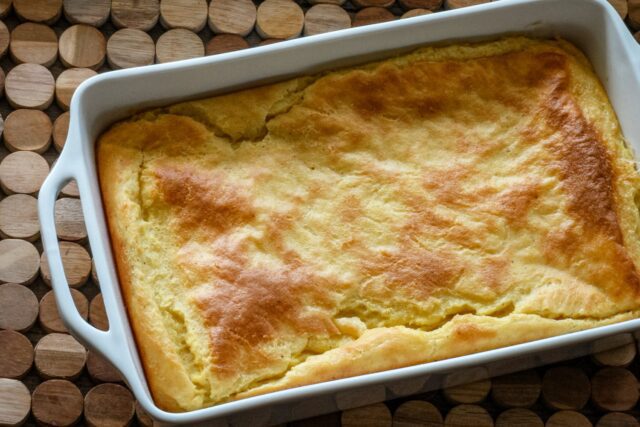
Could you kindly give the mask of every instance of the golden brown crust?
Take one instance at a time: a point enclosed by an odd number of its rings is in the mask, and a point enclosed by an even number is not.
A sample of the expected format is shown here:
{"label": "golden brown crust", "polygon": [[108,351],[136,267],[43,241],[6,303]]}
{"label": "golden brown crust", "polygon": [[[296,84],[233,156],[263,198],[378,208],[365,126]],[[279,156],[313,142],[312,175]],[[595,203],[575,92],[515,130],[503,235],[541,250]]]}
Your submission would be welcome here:
{"label": "golden brown crust", "polygon": [[98,161],[103,197],[121,284],[155,403],[171,411],[187,410],[275,390],[457,356],[634,318],[640,309],[638,272],[640,216],[635,202],[640,181],[607,97],[583,55],[567,42],[509,38],[489,43],[427,48],[391,60],[154,110],[112,127],[99,139]]}

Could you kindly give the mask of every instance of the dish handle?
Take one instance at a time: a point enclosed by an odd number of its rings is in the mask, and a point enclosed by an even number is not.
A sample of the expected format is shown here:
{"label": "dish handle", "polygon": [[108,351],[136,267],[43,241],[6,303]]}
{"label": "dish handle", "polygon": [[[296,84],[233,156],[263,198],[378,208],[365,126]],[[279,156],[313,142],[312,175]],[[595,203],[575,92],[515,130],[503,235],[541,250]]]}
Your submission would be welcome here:
{"label": "dish handle", "polygon": [[112,330],[103,331],[92,326],[81,316],[75,305],[67,279],[64,271],[56,229],[55,220],[55,203],[60,190],[72,180],[77,179],[72,168],[62,161],[58,161],[42,185],[38,197],[38,209],[43,249],[48,260],[51,277],[52,286],[60,317],[68,330],[82,342],[88,344],[102,354],[107,354],[109,347],[113,348],[114,338]]}

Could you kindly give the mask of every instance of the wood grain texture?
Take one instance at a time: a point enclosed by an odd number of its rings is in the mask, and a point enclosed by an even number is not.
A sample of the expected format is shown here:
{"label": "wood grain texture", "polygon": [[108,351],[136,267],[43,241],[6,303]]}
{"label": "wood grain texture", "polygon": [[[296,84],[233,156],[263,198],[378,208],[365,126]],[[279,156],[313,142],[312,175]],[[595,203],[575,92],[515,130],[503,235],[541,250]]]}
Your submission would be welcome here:
{"label": "wood grain texture", "polygon": [[[63,333],[67,333],[68,331],[64,325],[59,315],[53,291],[49,291],[44,295],[40,301],[39,320],[40,326],[47,332],[52,333],[56,332]],[[77,310],[82,318],[86,320],[88,319],[88,314],[89,304],[86,296],[76,289],[71,289],[71,294]]]}
{"label": "wood grain texture", "polygon": [[129,28],[125,28],[117,31],[110,37],[107,43],[107,58],[110,66],[115,69],[128,68],[153,64],[155,57],[155,44],[151,36],[141,30]]}
{"label": "wood grain texture", "polygon": [[49,165],[45,159],[40,154],[29,151],[16,151],[5,157],[0,163],[0,188],[7,194],[13,194],[20,193],[36,195],[49,172]]}
{"label": "wood grain texture", "polygon": [[0,425],[5,426],[20,426],[25,422],[29,414],[31,406],[31,397],[27,388],[22,382],[12,379],[4,378],[0,378]]}
{"label": "wood grain texture", "polygon": [[119,426],[127,426],[133,418],[135,411],[135,402],[131,393],[127,388],[117,384],[106,383],[95,386],[86,394],[84,402],[84,416],[88,426],[93,427],[101,427],[106,425]]}
{"label": "wood grain texture", "polygon": [[306,36],[344,29],[351,28],[351,19],[347,12],[342,8],[340,6],[328,4],[318,4],[310,8],[305,15],[305,21],[303,33]]}
{"label": "wood grain texture", "polygon": [[[84,285],[88,280],[91,270],[91,257],[85,248],[77,243],[63,241],[58,243],[65,273],[69,286],[73,288],[78,288]],[[51,285],[51,277],[49,269],[48,260],[43,252],[40,265],[42,280],[50,287]]]}
{"label": "wood grain texture", "polygon": [[465,426],[484,427],[493,427],[494,423],[492,418],[488,412],[482,407],[477,405],[463,404],[454,407],[447,413],[444,424],[447,427],[461,427]]}
{"label": "wood grain texture", "polygon": [[392,424],[392,419],[391,414],[387,406],[381,403],[342,411],[341,418],[341,423],[343,427],[390,427]]}
{"label": "wood grain texture", "polygon": [[258,6],[256,24],[256,30],[262,39],[266,39],[270,38],[291,39],[299,36],[303,30],[304,22],[304,14],[299,5],[291,0],[266,0]]}
{"label": "wood grain texture", "polygon": [[15,27],[11,33],[9,52],[12,60],[17,63],[34,63],[49,67],[57,60],[58,50],[58,39],[56,33],[49,27],[43,24],[39,24],[30,22],[26,22]]}
{"label": "wood grain texture", "polygon": [[112,0],[111,5],[111,18],[114,25],[119,28],[132,28],[147,31],[151,30],[156,24],[159,18],[159,0]]}
{"label": "wood grain texture", "polygon": [[60,18],[62,11],[62,0],[13,0],[13,8],[20,19],[40,23],[49,24],[53,24]]}
{"label": "wood grain texture", "polygon": [[637,353],[635,341],[628,344],[609,350],[593,354],[592,357],[593,362],[600,366],[623,367],[630,365]]}
{"label": "wood grain texture", "polygon": [[66,380],[54,379],[40,383],[35,389],[32,395],[32,413],[38,423],[47,426],[57,426],[64,427],[71,426],[78,422],[82,414],[83,408],[83,397],[78,387],[71,382]]}
{"label": "wood grain texture", "polygon": [[88,374],[95,382],[119,382],[123,380],[119,373],[109,362],[99,355],[89,350],[86,365]]}
{"label": "wood grain texture", "polygon": [[[39,253],[34,245],[24,240],[18,239],[5,239],[0,241],[0,283],[13,283],[26,285],[31,284],[36,277],[39,269],[40,257]],[[6,198],[0,204],[1,206]]]}
{"label": "wood grain texture", "polygon": [[221,34],[213,37],[206,43],[205,50],[206,55],[211,55],[245,49],[250,47],[247,41],[239,35],[231,34]]}
{"label": "wood grain texture", "polygon": [[384,8],[376,7],[368,7],[361,10],[357,12],[353,18],[352,26],[354,27],[392,21],[396,18],[390,11]]}
{"label": "wood grain texture", "polygon": [[99,27],[103,25],[108,20],[111,9],[111,0],[63,0],[63,11],[66,19],[73,24],[84,24]]}
{"label": "wood grain texture", "polygon": [[11,330],[22,332],[28,331],[35,323],[37,319],[39,306],[37,296],[27,287],[22,285],[11,283],[0,285],[0,329]]}
{"label": "wood grain texture", "polygon": [[395,2],[395,0],[352,0],[352,2],[355,6],[359,8],[372,7],[385,7],[383,8],[391,7]]}
{"label": "wood grain texture", "polygon": [[583,371],[574,367],[562,366],[549,369],[544,375],[542,383],[542,397],[544,401],[549,407],[559,410],[575,410],[583,408],[588,401],[591,393],[591,385],[588,377]]}
{"label": "wood grain texture", "polygon": [[635,406],[640,396],[638,388],[638,381],[634,374],[628,370],[623,368],[608,367],[600,370],[591,378],[591,384],[592,388],[591,395],[591,399],[595,406],[604,411],[625,411],[629,410]]}
{"label": "wood grain texture", "polygon": [[596,424],[596,427],[639,427],[640,423],[636,417],[630,414],[623,413],[619,412],[612,412],[604,415],[600,418]]}
{"label": "wood grain texture", "polygon": [[[14,194],[0,200],[0,236],[6,239],[22,239],[32,243],[39,238],[40,233],[40,229],[37,212],[37,201],[33,196],[22,194]],[[14,279],[10,281],[16,282]]]}
{"label": "wood grain texture", "polygon": [[160,4],[160,23],[165,29],[182,28],[195,32],[201,31],[207,23],[207,18],[208,6],[206,0],[162,0]]}
{"label": "wood grain texture", "polygon": [[59,107],[65,111],[69,110],[71,103],[72,97],[77,87],[84,81],[91,77],[97,75],[97,72],[89,68],[69,68],[71,69],[64,70],[58,77],[56,81],[55,92],[56,101]]}
{"label": "wood grain texture", "polygon": [[49,107],[53,101],[55,82],[53,77],[50,71],[42,65],[29,63],[25,63],[16,66],[7,74],[5,82],[5,92],[8,102],[14,109],[23,108],[29,108],[43,110]]}
{"label": "wood grain texture", "polygon": [[398,4],[405,10],[418,9],[426,9],[431,11],[435,11],[439,9],[443,6],[443,0],[398,0]]}
{"label": "wood grain texture", "polygon": [[453,9],[457,9],[476,5],[490,2],[492,0],[444,0],[444,7],[449,10]]}
{"label": "wood grain texture", "polygon": [[12,10],[12,5],[13,1],[11,0],[0,0],[0,18],[3,18],[7,16]]}
{"label": "wood grain texture", "polygon": [[[34,351],[33,346],[26,336],[16,331],[10,330],[0,330],[0,378],[22,379],[28,373],[32,366],[34,357]],[[0,400],[0,408],[1,406],[1,398]]]}
{"label": "wood grain texture", "polygon": [[208,11],[208,25],[213,32],[220,34],[233,34],[243,36],[247,36],[253,29],[256,21],[257,13],[255,4],[250,0],[211,0]]}
{"label": "wood grain texture", "polygon": [[491,380],[487,379],[451,387],[447,387],[443,389],[443,393],[446,399],[455,404],[468,403],[466,404],[475,403],[480,403],[487,397],[491,389]]}
{"label": "wood grain texture", "polygon": [[443,418],[439,410],[432,403],[420,400],[412,400],[403,403],[396,409],[393,415],[393,427],[412,427],[416,426],[429,427],[439,427],[443,425]]}
{"label": "wood grain texture", "polygon": [[52,135],[53,143],[56,151],[60,152],[64,146],[66,141],[68,132],[70,116],[69,111],[59,115],[53,124]]}
{"label": "wood grain texture", "polygon": [[608,1],[616,10],[620,16],[623,20],[625,19],[628,13],[628,5],[627,0],[608,0]]}
{"label": "wood grain texture", "polygon": [[159,63],[165,63],[180,60],[194,58],[204,56],[205,50],[203,43],[199,36],[193,32],[185,29],[172,29],[162,34],[158,39],[156,45],[156,61]]}
{"label": "wood grain texture", "polygon": [[545,427],[592,427],[592,424],[587,417],[578,412],[566,410],[557,412],[550,416],[545,425]]}
{"label": "wood grain texture", "polygon": [[101,292],[92,299],[90,304],[89,311],[89,319],[91,324],[95,327],[101,330],[107,331],[109,328],[108,318],[105,310],[103,298]]}
{"label": "wood grain texture", "polygon": [[402,19],[425,15],[430,14],[433,12],[427,9],[423,9],[417,8],[419,9],[413,9],[409,10],[402,15],[401,16]]}
{"label": "wood grain texture", "polygon": [[61,333],[52,333],[42,337],[35,347],[35,356],[34,360],[36,369],[41,377],[47,379],[59,378],[71,380],[75,379],[79,376],[85,365],[87,358],[87,353],[84,347],[70,335]]}
{"label": "wood grain texture", "polygon": [[4,56],[8,49],[10,44],[10,34],[9,30],[4,22],[0,21],[0,57]]}
{"label": "wood grain texture", "polygon": [[86,240],[87,234],[83,216],[81,204],[79,199],[71,198],[61,198],[56,201],[55,208],[55,221],[58,238],[65,240],[76,242],[81,242]]}
{"label": "wood grain texture", "polygon": [[534,412],[528,409],[520,408],[513,408],[500,413],[496,419],[495,426],[498,427],[544,427],[544,424],[541,418]]}
{"label": "wood grain texture", "polygon": [[95,70],[101,67],[104,62],[106,51],[106,41],[104,35],[97,29],[91,26],[82,24],[78,24],[70,27],[65,30],[60,37],[59,44],[59,53],[61,62],[67,67],[88,68]]}
{"label": "wood grain texture", "polygon": [[508,408],[529,407],[535,404],[540,395],[542,383],[539,374],[534,370],[527,370],[491,379],[492,383],[491,396],[494,402],[500,406]]}
{"label": "wood grain texture", "polygon": [[26,109],[18,109],[11,112],[7,117],[4,123],[3,139],[6,147],[11,151],[31,151],[42,154],[47,151],[51,143],[52,125],[51,120],[47,114],[42,111]]}

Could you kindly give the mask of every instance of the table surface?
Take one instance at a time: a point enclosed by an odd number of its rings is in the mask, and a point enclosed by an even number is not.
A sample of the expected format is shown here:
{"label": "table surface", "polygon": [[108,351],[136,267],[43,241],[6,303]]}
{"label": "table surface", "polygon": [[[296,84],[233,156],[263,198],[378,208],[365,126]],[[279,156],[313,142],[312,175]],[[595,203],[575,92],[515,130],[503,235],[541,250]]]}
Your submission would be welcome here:
{"label": "table surface", "polygon": [[[7,9],[11,1],[0,0],[0,20],[8,29],[4,33],[0,24],[0,51],[16,27],[23,26],[11,36],[11,45],[0,61],[0,66],[7,76],[5,92],[0,102],[0,113],[4,122],[4,143],[0,145],[0,203],[10,210],[0,212],[0,236],[18,237],[31,243],[17,242],[11,259],[0,263],[0,423],[19,424],[21,407],[3,395],[2,377],[18,377],[32,395],[33,409],[23,423],[30,426],[50,422],[102,425],[151,425],[143,413],[132,414],[132,399],[109,366],[92,355],[86,355],[64,332],[50,294],[46,267],[39,264],[42,247],[27,218],[32,208],[30,196],[9,195],[15,193],[35,194],[50,165],[55,161],[66,130],[65,115],[57,123],[79,82],[94,74],[89,68],[108,73],[113,66],[129,66],[136,62],[147,63],[161,61],[211,54],[278,41],[276,37],[294,37],[432,12],[445,13],[447,9],[483,2],[471,0],[399,0],[354,0],[350,2],[324,0],[334,5],[311,6],[318,1],[267,0],[255,23],[256,8],[264,2],[214,0],[217,8],[207,23],[208,0],[87,0],[61,0],[17,0]],[[631,337],[629,344],[609,352],[458,387],[410,396],[377,404],[290,423],[296,426],[346,425],[350,426],[473,425],[559,426],[563,425],[638,426],[638,381],[640,359],[636,357],[637,343]],[[90,251],[77,220],[75,190],[68,188],[63,215],[69,240],[67,262],[74,279],[78,301],[93,324],[106,327],[98,286],[90,273]],[[41,113],[22,110],[41,95],[38,84],[48,90],[52,82],[46,79],[25,86],[24,80],[17,79],[17,61],[39,61],[49,70],[57,88],[56,100]],[[631,32],[640,28],[640,0],[609,0],[625,18]],[[139,31],[118,33],[106,49],[110,57],[104,58],[105,43],[120,27],[142,28],[150,37]],[[46,399],[69,386],[65,408]],[[83,20],[93,25],[68,31],[74,22]],[[28,21],[41,21],[40,25],[22,26]],[[11,281],[21,281],[17,287],[4,284]],[[86,68],[80,71],[64,71],[71,67]],[[130,7],[134,2],[139,9],[135,14]]]}

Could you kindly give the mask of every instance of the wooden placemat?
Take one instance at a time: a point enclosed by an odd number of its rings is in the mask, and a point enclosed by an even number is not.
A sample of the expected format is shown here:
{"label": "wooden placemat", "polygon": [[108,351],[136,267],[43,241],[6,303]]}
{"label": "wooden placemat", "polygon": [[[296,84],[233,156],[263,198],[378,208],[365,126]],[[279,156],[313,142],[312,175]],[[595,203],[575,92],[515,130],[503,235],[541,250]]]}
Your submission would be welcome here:
{"label": "wooden placemat", "polygon": [[[243,49],[306,35],[454,9],[489,0],[262,0],[0,0],[0,131],[4,130],[0,147],[0,426],[71,425],[75,424],[95,426],[152,425],[114,369],[98,355],[89,352],[69,335],[60,321],[51,291],[47,264],[42,255],[35,205],[38,189],[63,146],[68,124],[68,110],[73,91],[82,81],[97,72]],[[597,355],[424,394],[418,394],[288,424],[292,426],[580,426],[640,426],[638,409],[640,365],[636,341],[630,337],[627,345]],[[55,208],[66,273],[72,281],[74,299],[82,315],[98,328],[106,329],[108,325],[92,264],[79,204],[77,188],[73,183],[65,187]],[[640,0],[610,0],[632,31],[640,30]],[[398,389],[398,395],[416,392]]]}

